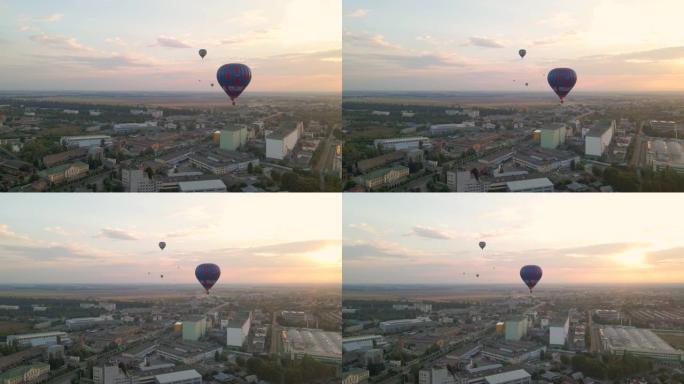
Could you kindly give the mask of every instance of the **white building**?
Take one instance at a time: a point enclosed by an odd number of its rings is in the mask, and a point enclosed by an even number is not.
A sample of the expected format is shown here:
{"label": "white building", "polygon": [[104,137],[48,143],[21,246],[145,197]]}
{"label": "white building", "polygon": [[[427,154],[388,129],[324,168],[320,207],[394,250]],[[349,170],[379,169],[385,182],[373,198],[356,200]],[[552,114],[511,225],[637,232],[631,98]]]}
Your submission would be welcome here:
{"label": "white building", "polygon": [[12,345],[16,344],[22,347],[47,345],[64,344],[66,345],[71,344],[71,340],[66,332],[46,332],[42,333],[38,333],[17,335],[7,335],[7,344]]}
{"label": "white building", "polygon": [[429,129],[430,133],[435,135],[453,133],[466,128],[475,128],[475,123],[471,121],[468,122],[459,123],[437,124],[431,125]]}
{"label": "white building", "polygon": [[95,366],[92,368],[93,372],[93,384],[127,384],[131,383],[131,378],[126,375],[117,365],[107,366],[109,365],[104,365],[100,366]]}
{"label": "white building", "polygon": [[343,338],[342,342],[343,350],[347,352],[358,350],[369,350],[374,348],[376,344],[381,341],[383,337],[379,335],[365,335],[353,337]]}
{"label": "white building", "polygon": [[612,141],[616,125],[615,119],[614,120],[601,122],[596,125],[586,134],[585,141],[585,155],[598,157],[602,156],[606,149]]}
{"label": "white building", "polygon": [[89,147],[100,146],[104,143],[104,146],[108,146],[112,144],[112,138],[107,135],[90,135],[88,136],[67,136],[60,139],[61,144],[67,147]]}
{"label": "white building", "polygon": [[479,180],[472,172],[464,170],[451,170],[446,172],[447,181],[447,185],[450,190],[458,192],[486,192],[487,185]]}
{"label": "white building", "polygon": [[569,328],[569,316],[564,319],[560,321],[554,322],[549,326],[549,345],[554,346],[561,347],[565,345],[568,334]]}
{"label": "white building", "polygon": [[449,375],[449,373],[445,367],[434,367],[427,369],[421,369],[419,372],[419,384],[449,384],[454,383],[453,377]]}
{"label": "white building", "polygon": [[202,377],[195,369],[175,372],[165,374],[155,375],[155,384],[202,384]]}
{"label": "white building", "polygon": [[381,331],[386,332],[394,332],[431,324],[432,322],[429,317],[419,317],[414,319],[405,319],[384,321],[379,323],[379,327]]}
{"label": "white building", "polygon": [[485,379],[486,384],[531,384],[531,375],[526,371],[522,369],[518,370],[510,371],[494,375],[486,376]]}
{"label": "white building", "polygon": [[161,185],[160,182],[150,178],[147,173],[140,169],[122,169],[121,172],[122,182],[126,191],[131,192],[158,192]]}
{"label": "white building", "polygon": [[98,324],[113,320],[113,317],[110,315],[102,315],[98,317],[75,318],[66,320],[65,323],[68,329],[71,330],[88,328]]}
{"label": "white building", "polygon": [[379,139],[374,140],[374,146],[385,149],[400,150],[406,150],[422,148],[429,146],[429,138],[425,137],[405,137],[403,138]]}
{"label": "white building", "polygon": [[227,188],[223,181],[219,179],[212,180],[206,180],[194,181],[178,182],[179,192],[226,192]]}
{"label": "white building", "polygon": [[126,133],[143,129],[149,128],[153,128],[157,127],[157,121],[147,121],[143,123],[124,123],[114,124],[113,128],[116,133]]}
{"label": "white building", "polygon": [[241,348],[250,330],[252,320],[252,316],[251,312],[249,312],[228,320],[229,321],[225,324],[226,334],[226,346],[233,347]]}
{"label": "white building", "polygon": [[507,182],[506,185],[509,192],[553,192],[554,188],[553,183],[547,178],[534,178],[536,179],[519,180]]}
{"label": "white building", "polygon": [[280,130],[271,134],[266,137],[266,157],[272,159],[282,160],[294,149],[303,133],[304,126],[302,122],[296,122],[280,128]]}

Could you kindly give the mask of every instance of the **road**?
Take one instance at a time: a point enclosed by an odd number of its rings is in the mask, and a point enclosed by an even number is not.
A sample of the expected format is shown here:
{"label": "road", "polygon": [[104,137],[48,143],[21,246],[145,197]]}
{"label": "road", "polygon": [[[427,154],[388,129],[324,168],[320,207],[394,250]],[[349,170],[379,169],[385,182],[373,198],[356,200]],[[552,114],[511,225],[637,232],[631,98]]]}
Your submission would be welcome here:
{"label": "road", "polygon": [[273,316],[272,323],[270,331],[271,333],[271,337],[270,354],[278,354],[279,349],[278,347],[280,330],[277,321],[277,315],[274,311]]}
{"label": "road", "polygon": [[638,123],[637,131],[634,136],[634,148],[631,159],[630,158],[629,165],[632,167],[638,168],[642,162],[642,158],[644,149],[643,137],[642,130],[644,122],[643,121]]}
{"label": "road", "polygon": [[78,370],[77,368],[70,371],[68,371],[54,378],[48,380],[47,383],[50,384],[70,384],[72,380],[73,379],[78,378],[79,374],[79,368]]}

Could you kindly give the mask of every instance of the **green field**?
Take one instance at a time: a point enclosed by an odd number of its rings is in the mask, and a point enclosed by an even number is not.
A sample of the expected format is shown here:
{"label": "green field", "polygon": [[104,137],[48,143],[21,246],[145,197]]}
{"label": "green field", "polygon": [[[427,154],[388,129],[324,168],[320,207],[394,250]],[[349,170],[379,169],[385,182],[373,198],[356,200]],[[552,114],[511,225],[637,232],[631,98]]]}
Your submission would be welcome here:
{"label": "green field", "polygon": [[667,342],[673,347],[677,349],[684,349],[684,332],[678,333],[659,332],[655,332],[657,335]]}

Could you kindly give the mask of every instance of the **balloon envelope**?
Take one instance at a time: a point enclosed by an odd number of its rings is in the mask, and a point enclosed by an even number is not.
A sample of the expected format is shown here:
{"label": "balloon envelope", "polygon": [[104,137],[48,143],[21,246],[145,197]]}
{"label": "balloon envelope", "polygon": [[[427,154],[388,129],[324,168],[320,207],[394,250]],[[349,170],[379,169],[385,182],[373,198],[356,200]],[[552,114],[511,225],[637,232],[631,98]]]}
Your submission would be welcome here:
{"label": "balloon envelope", "polygon": [[531,292],[536,285],[542,277],[542,270],[539,266],[535,265],[526,265],[521,268],[520,273],[521,278],[528,287]]}
{"label": "balloon envelope", "polygon": [[218,265],[211,263],[205,263],[197,266],[195,271],[195,275],[197,279],[204,288],[207,294],[209,293],[209,289],[213,287],[219,278],[221,273]]}
{"label": "balloon envelope", "polygon": [[202,59],[206,56],[207,52],[207,50],[205,49],[200,49],[199,52],[199,54]]}
{"label": "balloon envelope", "polygon": [[482,241],[479,242],[479,247],[482,249],[484,249],[486,245],[486,242]]}
{"label": "balloon envelope", "polygon": [[166,246],[166,243],[164,242],[159,242],[159,246],[161,250],[164,250]]}
{"label": "balloon envelope", "polygon": [[520,49],[519,52],[518,52],[521,58],[524,58],[526,54],[526,50],[524,49]]}
{"label": "balloon envelope", "polygon": [[577,78],[575,71],[569,68],[555,68],[549,72],[547,76],[547,80],[550,86],[560,99],[562,104],[565,97],[566,97],[576,84]]}
{"label": "balloon envelope", "polygon": [[220,67],[217,72],[217,81],[221,87],[235,105],[235,99],[240,96],[240,95],[249,84],[252,76],[250,68],[243,64],[232,63],[230,64],[226,64]]}

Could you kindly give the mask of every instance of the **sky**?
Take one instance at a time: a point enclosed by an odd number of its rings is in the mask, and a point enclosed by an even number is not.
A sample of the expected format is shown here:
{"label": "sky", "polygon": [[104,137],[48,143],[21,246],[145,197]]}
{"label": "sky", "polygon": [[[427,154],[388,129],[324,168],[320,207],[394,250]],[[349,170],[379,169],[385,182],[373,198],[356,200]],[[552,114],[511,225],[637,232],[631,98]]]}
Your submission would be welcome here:
{"label": "sky", "polygon": [[[684,239],[680,220],[684,215],[684,196],[678,194],[631,194],[577,194],[570,198],[566,194],[459,194],[344,194],[343,199],[343,284],[519,284],[524,287],[518,272],[523,265],[536,264],[544,270],[539,287],[549,284],[629,284],[684,283]],[[487,245],[482,251],[477,244],[484,240]]]}
{"label": "sky", "polygon": [[[343,6],[343,86],[345,90],[510,91],[549,91],[545,76],[551,68],[570,67],[577,71],[578,81],[574,91],[684,91],[684,30],[681,26],[681,16],[684,12],[684,2],[677,0],[653,0],[645,3],[639,0],[527,0],[511,1],[489,0],[431,0],[428,5],[419,1],[397,0],[345,0]],[[518,49],[527,49],[527,55],[521,60]]]}
{"label": "sky", "polygon": [[[223,284],[280,284],[341,283],[341,196],[333,194],[271,194],[266,198],[259,194],[45,194],[39,195],[5,194],[1,198],[0,230],[0,282],[8,284],[65,283],[164,284],[196,284],[194,269],[199,263],[216,263],[222,271],[217,287]],[[167,244],[163,252],[157,245],[163,240]]]}
{"label": "sky", "polygon": [[[210,87],[218,68],[224,63],[241,62],[251,67],[253,75],[248,91],[279,92],[340,92],[341,85],[341,2],[337,0],[147,0],[143,1],[133,0],[0,0],[0,73],[0,90],[217,91],[221,89]],[[208,49],[208,54],[202,62],[198,54],[200,48]]]}

